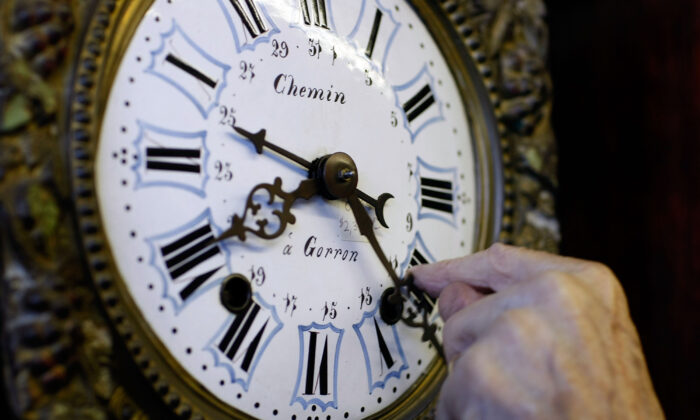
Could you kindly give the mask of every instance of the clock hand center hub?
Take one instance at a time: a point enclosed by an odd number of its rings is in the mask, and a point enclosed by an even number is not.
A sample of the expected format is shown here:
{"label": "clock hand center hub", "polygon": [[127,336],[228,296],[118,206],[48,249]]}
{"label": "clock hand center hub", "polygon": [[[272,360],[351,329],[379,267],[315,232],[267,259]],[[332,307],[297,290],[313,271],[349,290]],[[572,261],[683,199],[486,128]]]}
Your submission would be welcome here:
{"label": "clock hand center hub", "polygon": [[357,191],[358,179],[358,173],[356,165],[354,161],[348,154],[341,152],[338,152],[321,157],[312,162],[309,172],[309,177],[318,181],[323,196],[328,199],[339,199],[346,198]]}

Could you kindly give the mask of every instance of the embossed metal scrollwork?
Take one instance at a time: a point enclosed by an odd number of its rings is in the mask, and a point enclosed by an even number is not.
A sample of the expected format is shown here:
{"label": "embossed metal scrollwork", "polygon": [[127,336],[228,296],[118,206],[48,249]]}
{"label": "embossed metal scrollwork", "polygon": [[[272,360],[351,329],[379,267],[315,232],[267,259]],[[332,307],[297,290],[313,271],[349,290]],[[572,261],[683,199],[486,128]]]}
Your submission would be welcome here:
{"label": "embossed metal scrollwork", "polygon": [[[237,214],[233,216],[231,227],[216,239],[221,240],[231,237],[237,237],[240,241],[245,241],[247,232],[264,239],[273,239],[281,236],[288,224],[294,224],[296,220],[295,216],[291,213],[291,207],[297,199],[309,199],[318,193],[318,188],[315,180],[302,180],[297,189],[291,192],[287,192],[282,189],[282,180],[278,176],[272,184],[262,183],[254,187],[249,194],[246,203],[246,207],[241,216]],[[271,211],[272,215],[276,216],[278,220],[278,225],[265,218],[255,220],[256,228],[252,228],[245,223],[249,216],[256,216],[264,207],[254,198],[264,191],[269,196],[266,205],[271,206],[276,202],[276,198],[282,198],[282,210],[276,209]],[[267,227],[276,225],[276,229],[269,231]]]}

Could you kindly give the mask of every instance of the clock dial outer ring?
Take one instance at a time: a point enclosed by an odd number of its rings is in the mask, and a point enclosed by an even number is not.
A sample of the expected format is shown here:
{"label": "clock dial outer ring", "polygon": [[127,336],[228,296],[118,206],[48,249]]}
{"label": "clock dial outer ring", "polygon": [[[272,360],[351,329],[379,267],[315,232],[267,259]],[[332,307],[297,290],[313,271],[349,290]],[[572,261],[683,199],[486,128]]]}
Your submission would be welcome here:
{"label": "clock dial outer ring", "polygon": [[[75,216],[88,267],[107,314],[145,378],[179,418],[252,418],[225,404],[203,389],[172,357],[141,316],[116,268],[100,219],[94,180],[94,158],[97,148],[102,117],[119,64],[139,23],[154,0],[98,0],[92,18],[84,33],[82,49],[77,58],[65,124],[73,192]],[[504,212],[503,203],[504,180],[501,157],[502,153],[498,127],[498,102],[489,64],[472,35],[473,30],[461,6],[453,2],[436,2],[428,0],[409,0],[411,4],[435,38],[452,70],[471,125],[476,161],[478,226],[475,230],[475,250],[484,249],[500,238]],[[446,373],[445,362],[436,355],[423,378],[410,388],[397,401],[371,418],[412,418],[428,416]]]}

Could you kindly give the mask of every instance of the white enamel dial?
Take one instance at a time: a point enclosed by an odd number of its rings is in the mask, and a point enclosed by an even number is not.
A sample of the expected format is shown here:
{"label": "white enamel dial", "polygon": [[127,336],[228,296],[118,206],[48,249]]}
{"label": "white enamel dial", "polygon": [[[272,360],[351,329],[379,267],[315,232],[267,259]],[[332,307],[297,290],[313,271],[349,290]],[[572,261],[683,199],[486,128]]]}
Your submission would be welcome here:
{"label": "white enamel dial", "polygon": [[[383,210],[388,229],[379,224],[371,207],[375,236],[400,277],[411,266],[473,252],[477,217],[476,164],[467,115],[450,67],[418,15],[406,2],[395,0],[206,0],[155,0],[136,29],[114,79],[102,123],[96,163],[98,203],[112,255],[132,300],[165,350],[203,389],[224,403],[251,416],[267,418],[358,418],[380,413],[416,385],[438,353],[421,338],[422,331],[402,324],[386,325],[378,311],[381,294],[393,284],[367,241],[359,232],[351,210],[344,200],[298,200],[291,209],[297,220],[278,239],[264,240],[251,235],[243,242],[235,238],[210,242],[229,227],[234,214],[241,215],[252,187],[281,178],[284,191],[293,191],[306,176],[304,168],[268,150],[258,155],[252,144],[233,129],[234,125],[254,133],[265,128],[268,140],[310,161],[339,150],[350,155],[357,164],[360,190],[375,198],[384,192],[393,195]],[[235,272],[250,279],[254,302],[244,313],[230,313],[221,303],[220,292],[223,280]]]}

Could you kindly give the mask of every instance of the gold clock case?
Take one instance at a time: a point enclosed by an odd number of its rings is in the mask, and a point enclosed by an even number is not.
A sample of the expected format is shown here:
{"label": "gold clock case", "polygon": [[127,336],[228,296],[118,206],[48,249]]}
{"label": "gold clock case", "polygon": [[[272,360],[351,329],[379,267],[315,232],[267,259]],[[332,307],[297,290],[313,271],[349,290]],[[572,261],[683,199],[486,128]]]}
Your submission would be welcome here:
{"label": "gold clock case", "polygon": [[[99,141],[102,118],[113,81],[124,53],[137,27],[153,0],[103,0],[98,2],[92,18],[86,29],[72,87],[69,114],[70,160],[76,218],[88,266],[106,312],[137,365],[167,405],[181,418],[250,418],[244,414],[226,405],[201,387],[171,356],[141,316],[117,270],[102,225],[94,177],[94,159]],[[498,102],[495,95],[495,84],[489,79],[493,72],[473,35],[473,27],[461,5],[450,1],[411,0],[411,4],[437,40],[458,84],[471,127],[476,161],[478,197],[478,223],[475,233],[475,251],[486,247],[503,236],[501,229],[504,213],[504,179],[501,160],[502,152],[498,124]],[[399,418],[413,418],[428,411],[430,402],[434,401],[446,372],[443,360],[436,356],[424,376],[395,402],[374,417]]]}

